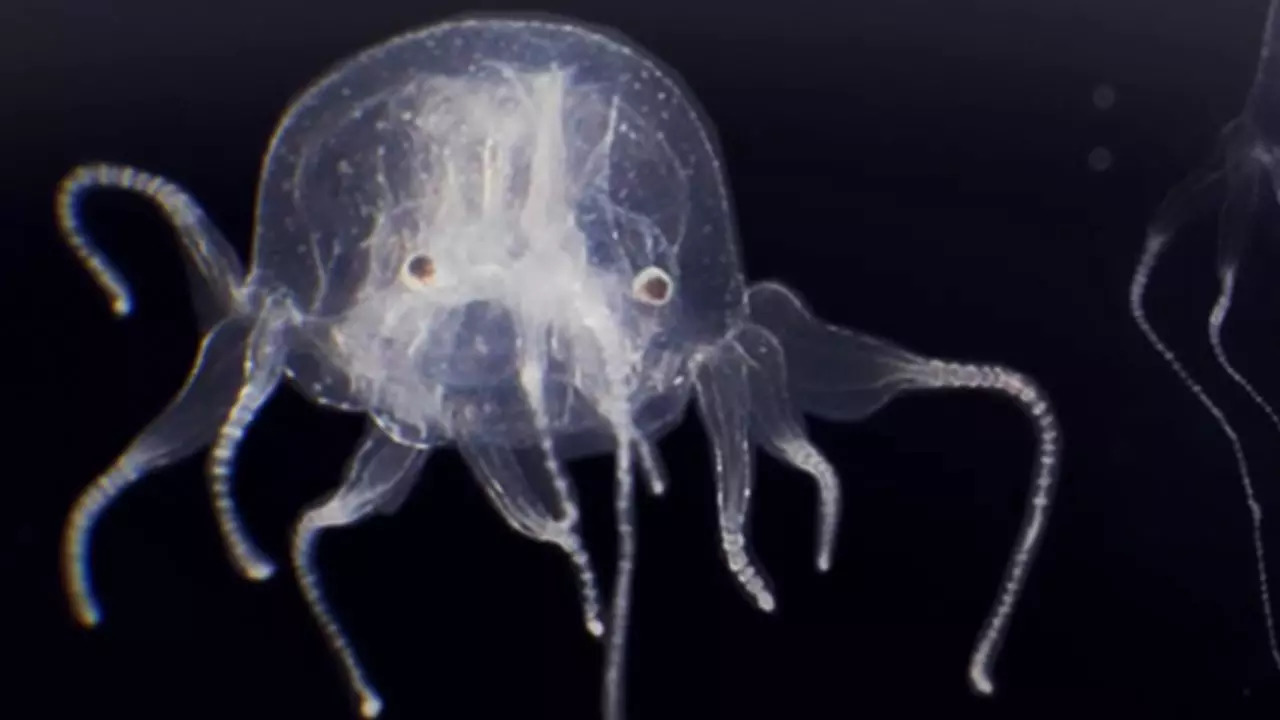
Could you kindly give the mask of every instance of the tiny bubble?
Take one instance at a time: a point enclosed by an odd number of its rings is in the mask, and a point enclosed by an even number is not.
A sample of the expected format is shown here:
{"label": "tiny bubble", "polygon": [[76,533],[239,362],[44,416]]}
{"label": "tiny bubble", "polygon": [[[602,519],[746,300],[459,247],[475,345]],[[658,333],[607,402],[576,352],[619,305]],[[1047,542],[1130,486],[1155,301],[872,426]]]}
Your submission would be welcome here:
{"label": "tiny bubble", "polygon": [[1088,163],[1090,168],[1096,172],[1100,172],[1108,170],[1111,166],[1113,162],[1113,157],[1111,151],[1105,147],[1099,146],[1091,150],[1088,156]]}
{"label": "tiny bubble", "polygon": [[1100,110],[1108,110],[1113,106],[1116,100],[1116,91],[1113,85],[1105,83],[1095,86],[1092,96],[1092,100],[1095,107]]}

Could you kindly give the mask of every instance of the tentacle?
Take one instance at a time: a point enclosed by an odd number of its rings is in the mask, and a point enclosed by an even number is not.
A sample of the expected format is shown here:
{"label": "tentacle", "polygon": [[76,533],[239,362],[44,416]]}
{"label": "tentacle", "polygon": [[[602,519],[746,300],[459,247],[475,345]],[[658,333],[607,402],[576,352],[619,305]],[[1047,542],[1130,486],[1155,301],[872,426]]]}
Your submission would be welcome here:
{"label": "tentacle", "polygon": [[309,608],[323,632],[332,651],[341,663],[349,686],[359,699],[361,715],[366,718],[375,718],[381,711],[383,702],[368,680],[348,638],[325,599],[314,562],[314,546],[321,532],[328,528],[349,526],[384,508],[389,500],[403,499],[403,486],[414,484],[430,451],[398,444],[370,422],[355,454],[348,465],[342,485],[322,503],[316,505],[303,513],[294,530],[291,556],[296,577]]}
{"label": "tentacle", "polygon": [[577,501],[568,478],[564,479],[565,496],[556,491],[557,505],[562,509],[568,509],[563,518],[556,517],[557,511],[548,508],[532,485],[532,478],[541,468],[524,467],[515,452],[506,447],[463,443],[459,448],[493,506],[512,529],[536,541],[556,544],[568,555],[578,575],[584,623],[591,635],[600,637],[605,629],[600,617],[599,590],[589,556],[576,523],[567,522],[567,518],[579,516]]}
{"label": "tentacle", "polygon": [[1046,396],[1034,381],[1019,372],[1001,366],[968,364],[929,359],[914,370],[919,389],[943,389],[952,388],[990,390],[1006,395],[1019,403],[1032,421],[1036,430],[1037,450],[1033,479],[1017,540],[1003,576],[1002,589],[985,622],[970,659],[969,680],[976,691],[989,695],[994,689],[990,675],[1006,632],[1005,627],[1015,608],[1030,569],[1044,536],[1061,460],[1061,435],[1058,423]]}
{"label": "tentacle", "polygon": [[[603,694],[604,720],[625,720],[625,691],[624,687],[626,648],[636,557],[636,532],[634,486],[634,472],[632,458],[633,434],[627,425],[617,424],[614,430],[619,433],[615,462],[615,483],[614,498],[618,547],[606,651]],[[616,423],[623,419],[614,417]]]}
{"label": "tentacle", "polygon": [[274,573],[274,565],[249,537],[231,496],[231,472],[235,456],[245,431],[284,377],[286,349],[282,343],[284,323],[281,306],[269,301],[250,338],[244,358],[244,382],[218,433],[206,466],[210,490],[220,530],[231,561],[241,575],[252,580],[265,580]]}
{"label": "tentacle", "polygon": [[[1143,317],[1143,330],[1156,348],[1174,368],[1184,382],[1216,419],[1231,443],[1250,514],[1253,548],[1269,651],[1276,667],[1280,670],[1280,642],[1277,638],[1276,621],[1273,611],[1263,536],[1263,513],[1261,504],[1257,500],[1241,441],[1221,410],[1209,398],[1207,394],[1190,376],[1163,343],[1155,336],[1154,331]],[[1219,364],[1238,386],[1242,388],[1265,413],[1276,430],[1280,432],[1280,419],[1272,407],[1236,368],[1230,361],[1222,344],[1221,329],[1230,307],[1235,274],[1231,272],[1223,276],[1222,288],[1209,320],[1209,332],[1211,347]]]}
{"label": "tentacle", "polygon": [[749,365],[746,357],[732,340],[727,340],[695,368],[694,380],[699,411],[711,444],[715,467],[717,501],[721,542],[725,559],[739,586],[759,609],[769,613],[776,608],[776,600],[769,581],[755,558],[748,541],[746,528],[754,479],[754,468],[749,436],[751,409]]}
{"label": "tentacle", "polygon": [[120,273],[90,239],[79,218],[80,206],[85,195],[96,189],[116,189],[140,194],[156,205],[176,229],[183,251],[184,260],[194,272],[190,277],[193,295],[203,328],[243,307],[244,270],[236,254],[192,197],[178,185],[158,175],[123,165],[96,163],[75,167],[60,183],[56,204],[57,219],[65,241],[111,302],[113,311],[118,317],[130,314],[133,303],[131,291]]}
{"label": "tentacle", "polygon": [[234,404],[244,376],[243,360],[250,335],[250,324],[247,319],[226,319],[212,328],[204,337],[197,358],[184,386],[160,415],[150,423],[100,477],[79,496],[66,524],[63,541],[63,571],[73,611],[80,622],[87,626],[96,625],[100,618],[99,606],[89,578],[88,555],[90,536],[100,516],[120,493],[147,474],[183,460],[207,446],[217,434],[219,423]]}

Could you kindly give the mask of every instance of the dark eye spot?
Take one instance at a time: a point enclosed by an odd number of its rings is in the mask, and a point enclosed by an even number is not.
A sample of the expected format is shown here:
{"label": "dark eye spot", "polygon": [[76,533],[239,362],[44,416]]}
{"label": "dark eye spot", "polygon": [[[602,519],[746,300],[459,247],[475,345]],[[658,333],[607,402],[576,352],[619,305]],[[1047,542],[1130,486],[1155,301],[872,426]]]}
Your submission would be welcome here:
{"label": "dark eye spot", "polygon": [[651,277],[643,284],[642,289],[646,296],[651,300],[657,302],[663,302],[668,298],[670,290],[670,284],[664,277]]}
{"label": "dark eye spot", "polygon": [[406,272],[413,278],[421,282],[428,282],[433,276],[435,271],[434,264],[428,256],[422,254],[418,254],[410,258],[405,265]]}
{"label": "dark eye spot", "polygon": [[655,305],[663,305],[670,299],[672,292],[672,281],[669,275],[659,268],[651,266],[637,274],[633,282],[633,293],[638,300]]}

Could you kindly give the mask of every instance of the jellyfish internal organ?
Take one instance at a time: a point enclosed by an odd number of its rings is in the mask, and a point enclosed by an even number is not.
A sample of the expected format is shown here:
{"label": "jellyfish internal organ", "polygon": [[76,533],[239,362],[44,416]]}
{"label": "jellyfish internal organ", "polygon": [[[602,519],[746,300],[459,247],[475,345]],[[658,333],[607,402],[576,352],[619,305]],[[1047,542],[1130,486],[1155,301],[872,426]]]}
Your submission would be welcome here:
{"label": "jellyfish internal organ", "polygon": [[[315,403],[367,415],[370,421],[337,489],[301,514],[292,534],[291,560],[302,593],[367,718],[377,715],[383,704],[321,591],[313,551],[319,532],[398,510],[433,451],[458,448],[499,515],[518,533],[562,548],[576,574],[585,628],[605,641],[603,716],[624,718],[623,663],[636,549],[634,477],[660,495],[667,481],[654,445],[694,397],[713,449],[720,540],[727,566],[748,599],[765,612],[775,609],[774,593],[754,559],[745,532],[752,492],[755,444],[813,479],[818,489],[816,565],[831,566],[841,502],[837,472],[807,437],[800,413],[850,422],[867,417],[900,393],[930,389],[976,389],[1004,394],[1019,403],[1033,423],[1037,445],[1030,497],[1001,588],[972,653],[968,680],[981,694],[992,692],[991,668],[1044,531],[1060,456],[1060,434],[1048,401],[1032,379],[1004,367],[937,360],[816,319],[796,294],[776,282],[744,283],[725,178],[710,130],[674,75],[619,36],[570,21],[488,18],[452,20],[389,40],[342,63],[308,89],[285,114],[270,144],[261,177],[249,273],[195,201],[175,183],[141,170],[106,164],[81,166],[63,180],[58,204],[60,225],[71,248],[122,316],[132,309],[128,285],[82,230],[76,208],[86,192],[100,187],[129,191],[148,197],[170,220],[191,266],[193,295],[205,333],[194,368],[179,395],[75,502],[64,535],[64,572],[73,613],[87,627],[101,618],[88,573],[89,536],[104,508],[137,479],[210,446],[207,471],[213,505],[231,562],[243,576],[262,581],[275,569],[239,521],[230,485],[236,447],[259,409],[286,379]],[[606,609],[580,534],[574,488],[563,464],[576,456],[613,453],[618,563]]]}
{"label": "jellyfish internal organ", "polygon": [[1230,443],[1250,513],[1257,575],[1269,650],[1276,668],[1280,670],[1280,653],[1266,567],[1262,529],[1262,509],[1257,500],[1241,440],[1225,414],[1158,335],[1147,318],[1143,306],[1145,291],[1159,258],[1177,232],[1190,218],[1217,209],[1218,265],[1219,292],[1208,319],[1208,338],[1217,362],[1234,383],[1246,393],[1280,432],[1280,416],[1231,362],[1222,341],[1222,329],[1231,306],[1241,260],[1257,226],[1260,199],[1280,200],[1280,79],[1280,57],[1276,43],[1280,36],[1280,16],[1277,12],[1278,0],[1272,0],[1268,9],[1260,57],[1243,113],[1223,129],[1212,160],[1172,189],[1156,211],[1148,227],[1144,246],[1130,285],[1130,311],[1143,334],[1215,420]]}

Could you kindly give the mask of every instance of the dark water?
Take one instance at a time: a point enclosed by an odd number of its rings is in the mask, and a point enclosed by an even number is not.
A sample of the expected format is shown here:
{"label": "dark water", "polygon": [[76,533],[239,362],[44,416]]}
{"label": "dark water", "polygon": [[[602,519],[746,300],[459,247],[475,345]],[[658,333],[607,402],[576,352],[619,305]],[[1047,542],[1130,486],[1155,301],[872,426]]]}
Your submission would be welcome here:
{"label": "dark water", "polygon": [[[813,491],[807,480],[763,459],[754,503],[753,540],[779,595],[779,613],[763,616],[742,599],[719,558],[710,467],[702,430],[689,421],[663,443],[674,485],[665,500],[642,499],[629,681],[631,718],[1036,717],[1103,713],[1276,717],[1280,678],[1267,653],[1244,499],[1224,436],[1144,341],[1128,315],[1126,290],[1147,219],[1167,189],[1205,157],[1220,128],[1239,112],[1253,69],[1266,4],[1260,0],[867,0],[563,2],[464,5],[452,2],[106,2],[11,0],[0,12],[0,154],[7,166],[0,209],[8,427],[0,519],[0,606],[4,612],[0,714],[8,717],[355,718],[344,684],[288,575],[258,586],[235,577],[222,552],[197,459],[141,482],[110,510],[95,536],[94,572],[106,619],[93,634],[74,627],[59,585],[57,543],[71,501],[181,385],[197,341],[179,256],[165,226],[141,201],[96,199],[93,230],[136,289],[136,316],[114,323],[99,293],[56,239],[51,202],[58,177],[77,162],[111,159],[159,172],[188,186],[237,248],[247,252],[257,167],[276,118],[297,90],[339,58],[391,35],[468,9],[543,9],[616,27],[682,72],[719,130],[737,206],[748,276],[778,278],[799,289],[822,315],[936,356],[1002,362],[1035,376],[1054,400],[1066,438],[1066,459],[1051,528],[996,670],[997,696],[980,700],[965,685],[967,654],[994,595],[1019,518],[1034,452],[1030,427],[1014,406],[994,396],[943,394],[903,398],[860,426],[815,424],[813,434],[845,476],[846,507],[834,571],[824,578],[812,571]],[[319,556],[327,589],[394,718],[596,717],[601,649],[582,631],[573,577],[559,553],[508,532],[453,454],[443,454],[398,515],[325,536]],[[333,486],[359,432],[360,419],[319,410],[285,390],[253,426],[237,468],[236,492],[251,532],[276,560],[287,558],[288,529],[300,509]],[[1280,520],[1280,437],[1214,365],[1203,332],[1215,289],[1212,224],[1198,223],[1158,269],[1148,302],[1154,324],[1230,411],[1248,448],[1264,510]],[[1247,256],[1225,342],[1263,394],[1280,399],[1274,286],[1280,253],[1261,243]],[[608,461],[578,464],[588,540],[607,571],[613,550]],[[1264,529],[1280,559],[1280,523]]]}

